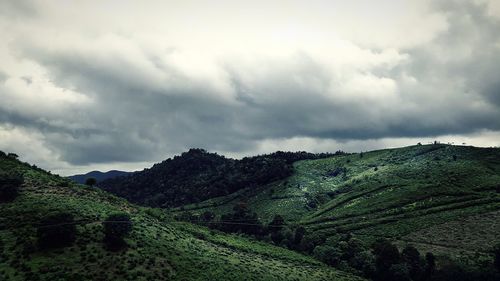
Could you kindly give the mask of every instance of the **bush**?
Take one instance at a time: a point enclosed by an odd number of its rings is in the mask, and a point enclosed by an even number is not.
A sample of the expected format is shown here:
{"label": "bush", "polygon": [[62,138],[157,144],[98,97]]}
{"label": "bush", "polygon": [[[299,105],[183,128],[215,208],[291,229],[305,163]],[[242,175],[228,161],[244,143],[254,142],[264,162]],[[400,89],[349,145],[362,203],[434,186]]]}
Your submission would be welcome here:
{"label": "bush", "polygon": [[70,246],[74,243],[76,236],[76,228],[73,216],[72,214],[62,212],[49,215],[41,220],[40,224],[37,229],[38,245],[40,249],[46,249],[61,248],[65,247]]}
{"label": "bush", "polygon": [[322,246],[317,246],[314,248],[313,255],[318,259],[324,262],[329,265],[333,266],[337,266],[341,260],[342,252],[337,248],[332,246],[324,245],[320,245]]}
{"label": "bush", "polygon": [[0,173],[0,202],[10,202],[14,200],[18,196],[19,192],[19,187],[24,183],[24,179],[21,175],[13,174]]}
{"label": "bush", "polygon": [[132,228],[132,222],[128,213],[116,213],[110,215],[103,223],[105,237],[103,242],[109,250],[116,251],[125,248],[127,245],[123,238],[131,232]]}

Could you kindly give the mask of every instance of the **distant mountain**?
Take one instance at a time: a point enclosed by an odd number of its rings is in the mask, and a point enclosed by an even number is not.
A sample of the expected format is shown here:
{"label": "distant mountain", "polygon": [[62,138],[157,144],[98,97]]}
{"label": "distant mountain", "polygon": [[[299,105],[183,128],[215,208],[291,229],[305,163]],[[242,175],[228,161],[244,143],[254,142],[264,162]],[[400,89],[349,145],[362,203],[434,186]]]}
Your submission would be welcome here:
{"label": "distant mountain", "polygon": [[67,177],[78,183],[83,184],[84,184],[87,178],[94,178],[99,182],[108,179],[124,176],[131,174],[132,174],[132,172],[128,172],[115,170],[113,170],[106,172],[96,171],[92,171],[88,173],[84,174],[80,174]]}

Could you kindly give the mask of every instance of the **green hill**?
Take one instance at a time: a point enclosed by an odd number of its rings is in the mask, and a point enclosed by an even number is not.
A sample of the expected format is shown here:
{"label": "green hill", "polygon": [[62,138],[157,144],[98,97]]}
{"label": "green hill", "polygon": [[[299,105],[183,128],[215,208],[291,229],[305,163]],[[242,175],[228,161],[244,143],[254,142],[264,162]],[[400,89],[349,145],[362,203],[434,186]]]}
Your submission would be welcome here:
{"label": "green hill", "polygon": [[271,154],[248,157],[238,160],[232,159],[213,153],[209,153],[202,149],[191,149],[186,152],[157,164],[150,168],[124,176],[108,179],[98,183],[100,188],[119,196],[125,198],[131,202],[152,207],[175,207],[197,202],[220,196],[231,194],[243,188],[257,188],[271,182],[288,177],[293,171],[292,163],[299,160],[308,159],[316,159],[331,156],[331,154],[315,154],[303,152],[278,152]]}
{"label": "green hill", "polygon": [[246,188],[227,196],[220,197],[174,209],[174,213],[190,212],[195,215],[209,210],[219,215],[231,212],[234,205],[242,201],[264,221],[270,221],[274,215],[279,214],[289,223],[305,226],[307,231],[326,238],[339,233],[348,233],[369,244],[382,236],[402,246],[411,243],[423,252],[430,251],[459,259],[479,261],[491,259],[490,251],[500,240],[500,149],[435,144],[422,145],[337,156],[324,159],[298,161],[294,163],[294,173],[289,177],[258,188]]}
{"label": "green hill", "polygon": [[[225,234],[187,223],[173,221],[166,213],[160,210],[135,206],[115,196],[95,188],[84,187],[21,162],[0,153],[0,173],[4,178],[8,174],[21,174],[24,180],[17,197],[12,201],[0,203],[0,280],[268,280],[361,280],[359,278],[327,266],[310,257],[265,243],[252,240],[235,235]],[[38,246],[37,229],[44,227],[65,227],[69,224],[39,225],[45,216],[60,212],[68,213],[74,217],[74,222],[70,225],[76,225],[76,240],[70,247],[43,250]],[[103,227],[102,222],[108,215],[118,211],[130,214],[133,225],[132,232],[124,239],[129,247],[120,251],[108,251],[103,246]]]}

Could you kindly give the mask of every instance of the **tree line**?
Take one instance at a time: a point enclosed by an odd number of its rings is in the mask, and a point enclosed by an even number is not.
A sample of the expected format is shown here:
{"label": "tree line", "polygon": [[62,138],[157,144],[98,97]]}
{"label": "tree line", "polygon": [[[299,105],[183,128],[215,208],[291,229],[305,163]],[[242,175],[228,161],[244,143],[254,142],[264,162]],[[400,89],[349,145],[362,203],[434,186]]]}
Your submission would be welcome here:
{"label": "tree line", "polygon": [[239,233],[312,256],[333,267],[376,281],[469,281],[482,280],[487,281],[500,280],[500,244],[493,252],[494,262],[474,267],[457,262],[445,257],[440,257],[440,265],[438,266],[436,257],[430,251],[422,255],[413,245],[407,245],[400,250],[397,246],[385,239],[379,239],[369,244],[358,239],[349,233],[331,233],[327,235],[317,232],[309,232],[302,226],[288,224],[282,216],[277,213],[269,223],[262,222],[254,212],[250,211],[246,203],[240,202],[233,207],[232,212],[223,214],[218,218],[212,211],[206,211],[198,216],[187,211],[178,215],[176,219],[192,222],[206,226],[210,228],[229,233]]}

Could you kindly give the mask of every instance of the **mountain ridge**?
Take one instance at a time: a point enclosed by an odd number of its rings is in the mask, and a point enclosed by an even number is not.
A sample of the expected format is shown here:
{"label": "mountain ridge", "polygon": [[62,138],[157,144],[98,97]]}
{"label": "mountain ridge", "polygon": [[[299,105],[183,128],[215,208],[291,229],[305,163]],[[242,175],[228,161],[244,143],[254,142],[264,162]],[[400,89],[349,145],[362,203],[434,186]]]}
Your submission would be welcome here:
{"label": "mountain ridge", "polygon": [[117,170],[110,170],[106,172],[98,171],[99,170],[95,170],[84,174],[79,174],[68,176],[66,177],[80,184],[85,184],[85,181],[89,178],[94,178],[98,182],[112,178],[130,175],[131,174],[135,172],[129,172]]}

